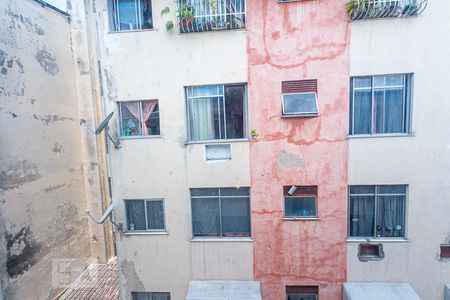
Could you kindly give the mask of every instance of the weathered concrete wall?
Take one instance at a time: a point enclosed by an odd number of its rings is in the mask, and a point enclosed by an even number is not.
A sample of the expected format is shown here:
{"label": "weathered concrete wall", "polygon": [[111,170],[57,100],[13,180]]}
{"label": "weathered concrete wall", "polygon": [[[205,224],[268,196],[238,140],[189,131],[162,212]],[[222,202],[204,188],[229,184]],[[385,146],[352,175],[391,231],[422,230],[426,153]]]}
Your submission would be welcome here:
{"label": "weathered concrete wall", "polygon": [[402,73],[414,73],[412,124],[413,136],[403,137],[352,138],[349,142],[349,184],[408,184],[406,235],[408,242],[385,242],[383,246],[386,257],[382,261],[363,263],[358,261],[357,254],[358,243],[348,243],[348,281],[383,281],[411,283],[422,299],[438,300],[443,298],[443,287],[450,277],[450,265],[448,261],[441,261],[439,257],[439,245],[449,240],[450,219],[448,215],[450,208],[450,188],[448,178],[450,163],[449,147],[450,141],[448,132],[450,109],[447,92],[450,50],[450,2],[443,0],[429,1],[427,9],[420,16],[406,19],[388,19],[352,22],[351,55],[351,76]]}
{"label": "weathered concrete wall", "polygon": [[85,217],[86,201],[84,178],[84,170],[80,132],[77,96],[75,85],[75,71],[71,41],[70,24],[65,16],[44,8],[32,1],[21,1],[5,0],[0,2],[0,125],[2,129],[2,139],[0,150],[0,273],[6,299],[46,299],[54,290],[52,283],[52,258],[90,258],[91,252],[88,221]]}
{"label": "weathered concrete wall", "polygon": [[[107,1],[96,1],[100,41],[103,85],[105,96],[105,112],[115,111],[118,116],[117,101],[159,99],[161,133],[160,137],[125,139],[121,141],[122,149],[111,151],[112,163],[113,197],[119,199],[115,212],[116,222],[126,223],[123,199],[146,198],[164,198],[167,234],[117,234],[117,245],[121,271],[123,298],[128,299],[131,291],[166,291],[171,293],[171,299],[178,300],[185,299],[189,280],[194,279],[252,279],[253,273],[252,261],[253,253],[251,242],[192,242],[191,211],[189,193],[189,187],[249,186],[250,181],[249,166],[249,142],[232,143],[233,159],[228,162],[208,164],[204,161],[204,144],[186,144],[187,130],[184,86],[247,82],[246,36],[244,31],[179,34],[176,28],[171,32],[166,31],[164,24],[167,19],[175,20],[176,1],[152,1],[154,30],[109,33]],[[170,15],[161,17],[160,12],[167,4],[171,10]],[[241,259],[229,260],[231,253],[240,253]],[[224,255],[217,256],[211,255],[219,247]]]}
{"label": "weathered concrete wall", "polygon": [[[347,152],[349,51],[349,26],[344,7],[345,1],[310,1],[286,3],[281,4],[270,0],[247,1],[248,14],[249,94],[250,128],[260,133],[260,141],[251,146],[252,222],[254,241],[254,277],[262,283],[263,298],[267,300],[285,299],[285,285],[318,285],[321,299],[342,299],[342,284],[346,278],[346,254]],[[281,118],[281,81],[299,79],[318,79],[318,97],[320,116],[316,118]],[[318,185],[318,220],[306,221],[283,221],[283,185]]]}

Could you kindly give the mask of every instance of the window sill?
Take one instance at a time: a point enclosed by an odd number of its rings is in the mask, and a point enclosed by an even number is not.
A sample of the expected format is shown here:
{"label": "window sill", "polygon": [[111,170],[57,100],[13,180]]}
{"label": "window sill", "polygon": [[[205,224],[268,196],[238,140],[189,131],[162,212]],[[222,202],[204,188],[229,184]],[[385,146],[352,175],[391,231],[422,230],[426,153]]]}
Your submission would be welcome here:
{"label": "window sill", "polygon": [[166,231],[127,231],[123,234],[125,234],[125,236],[140,235],[168,235],[168,232]]}
{"label": "window sill", "polygon": [[158,139],[162,138],[162,135],[149,135],[147,136],[122,136],[117,139],[122,140],[126,140],[143,139]]}
{"label": "window sill", "polygon": [[347,238],[347,242],[350,243],[365,243],[363,242],[370,243],[408,243],[411,241],[405,238],[366,238],[368,239],[360,238]]}
{"label": "window sill", "polygon": [[246,238],[193,238],[192,237],[191,242],[253,242],[253,239],[250,237]]}
{"label": "window sill", "polygon": [[283,220],[286,221],[318,221],[321,219],[318,217],[294,217],[296,218],[292,217],[283,217]]}
{"label": "window sill", "polygon": [[185,145],[206,144],[221,144],[238,143],[242,143],[246,142],[248,143],[251,141],[247,138],[242,138],[244,139],[237,139],[219,140],[211,140],[193,141],[187,141],[186,140]]}
{"label": "window sill", "polygon": [[395,133],[391,134],[370,134],[352,135],[348,135],[348,139],[352,139],[369,138],[375,138],[394,137],[415,137],[415,134],[413,133],[403,133],[405,134],[400,133],[396,134]]}
{"label": "window sill", "polygon": [[108,34],[112,34],[129,33],[144,32],[148,32],[157,31],[153,28],[151,29],[143,29],[137,30],[139,29],[132,30],[128,30],[112,31],[108,31]]}
{"label": "window sill", "polygon": [[287,115],[283,115],[282,113],[281,118],[285,119],[296,118],[314,118],[319,117],[319,114],[299,114]]}

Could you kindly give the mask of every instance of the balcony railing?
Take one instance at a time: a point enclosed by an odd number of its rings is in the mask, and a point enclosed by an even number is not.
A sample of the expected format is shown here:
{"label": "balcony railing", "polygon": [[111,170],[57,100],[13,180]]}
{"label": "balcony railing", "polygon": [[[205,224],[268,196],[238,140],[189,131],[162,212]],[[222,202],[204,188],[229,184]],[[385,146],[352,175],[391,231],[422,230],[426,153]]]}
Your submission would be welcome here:
{"label": "balcony railing", "polygon": [[244,29],[246,20],[245,11],[245,0],[178,0],[178,6],[177,13],[180,31],[182,33],[211,31],[222,30],[229,30]]}
{"label": "balcony railing", "polygon": [[354,20],[381,18],[408,17],[418,15],[423,12],[427,5],[428,0],[352,0],[347,4],[347,8],[353,21]]}

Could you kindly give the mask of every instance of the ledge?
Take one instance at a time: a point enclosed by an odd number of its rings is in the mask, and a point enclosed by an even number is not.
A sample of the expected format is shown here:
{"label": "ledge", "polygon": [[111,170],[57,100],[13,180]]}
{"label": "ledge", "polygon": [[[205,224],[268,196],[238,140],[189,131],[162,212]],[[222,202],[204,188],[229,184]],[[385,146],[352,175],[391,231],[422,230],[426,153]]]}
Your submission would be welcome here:
{"label": "ledge", "polygon": [[206,144],[221,144],[240,143],[250,143],[250,141],[248,138],[245,138],[241,139],[237,139],[219,140],[211,140],[193,141],[185,141],[185,145],[192,145],[201,144],[199,145]]}
{"label": "ledge", "polygon": [[293,218],[287,217],[283,217],[283,221],[318,221],[321,219],[318,217],[301,217]]}
{"label": "ledge", "polygon": [[365,239],[363,238],[347,238],[347,243],[409,243],[410,241],[409,239],[397,238],[391,238],[393,239],[385,238],[378,238],[380,239],[372,238]]}
{"label": "ledge", "polygon": [[164,136],[160,135],[150,135],[148,136],[122,136],[118,138],[118,139],[122,141],[127,140],[132,140],[139,139],[137,140],[146,139],[160,139]]}
{"label": "ledge", "polygon": [[407,133],[403,134],[399,133],[400,134],[370,134],[352,135],[348,135],[347,138],[350,139],[356,139],[375,138],[386,138],[405,137],[415,137],[415,134],[413,133]]}
{"label": "ledge", "polygon": [[124,236],[142,235],[154,235],[158,236],[163,235],[168,235],[168,232],[164,231],[126,231],[124,234],[126,235]]}
{"label": "ledge", "polygon": [[253,242],[253,239],[249,237],[250,238],[194,238],[189,241],[193,242]]}
{"label": "ledge", "polygon": [[145,29],[125,30],[112,31],[108,31],[108,34],[112,34],[129,33],[146,32],[150,32],[157,31],[157,30],[153,28],[154,29]]}

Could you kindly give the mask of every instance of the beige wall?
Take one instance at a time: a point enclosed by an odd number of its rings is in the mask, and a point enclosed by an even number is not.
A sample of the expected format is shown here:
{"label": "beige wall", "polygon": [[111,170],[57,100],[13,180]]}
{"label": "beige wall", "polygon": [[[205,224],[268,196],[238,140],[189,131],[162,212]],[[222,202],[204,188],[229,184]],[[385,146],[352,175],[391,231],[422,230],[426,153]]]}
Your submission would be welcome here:
{"label": "beige wall", "polygon": [[[79,108],[83,106],[92,113],[92,102],[80,103],[76,86],[77,75],[84,72],[81,65],[82,59],[76,66],[72,49],[81,46],[79,36],[74,39],[71,33],[72,27],[67,17],[31,1],[21,1],[5,0],[0,3],[0,125],[2,129],[2,139],[0,151],[0,274],[6,299],[45,299],[64,286],[64,282],[52,282],[52,263],[54,259],[79,258],[88,263],[93,260],[105,260],[103,230],[101,226],[93,228],[84,215],[93,200],[101,208],[98,177],[99,172],[94,137],[81,138],[86,129],[79,127]],[[86,147],[90,147],[88,151],[92,156],[85,156]]]}
{"label": "beige wall", "polygon": [[[189,194],[189,187],[210,187],[249,186],[249,142],[232,142],[232,161],[210,164],[205,162],[204,144],[186,144],[187,132],[184,87],[192,85],[231,83],[245,83],[247,78],[246,37],[245,31],[198,33],[180,35],[176,28],[171,32],[167,32],[164,26],[165,20],[171,19],[175,22],[175,1],[153,1],[154,30],[131,32],[109,33],[107,8],[104,1],[97,1],[98,8],[101,58],[104,84],[106,112],[117,111],[116,101],[158,99],[160,108],[161,137],[121,140],[122,149],[112,151],[113,197],[119,199],[119,204],[115,210],[115,220],[126,225],[123,199],[148,198],[164,198],[167,234],[117,235],[118,254],[121,264],[121,276],[124,298],[128,298],[130,291],[170,291],[173,300],[185,299],[189,280],[196,279],[253,279],[252,242],[191,242],[192,236],[191,213]],[[167,4],[173,13],[162,18],[159,13]]]}
{"label": "beige wall", "polygon": [[450,219],[448,215],[450,208],[450,187],[448,181],[448,171],[450,167],[450,139],[448,134],[450,109],[447,92],[450,48],[450,2],[443,0],[430,1],[423,14],[416,18],[364,21],[352,22],[351,57],[351,76],[414,72],[414,81],[412,107],[412,125],[413,135],[408,137],[362,138],[350,138],[349,143],[349,184],[408,184],[407,213],[407,242],[383,242],[386,256],[382,261],[365,263],[357,261],[357,243],[348,243],[348,281],[376,281],[409,282],[423,299],[432,300],[443,299],[444,284],[450,277],[450,262],[439,261],[439,245],[449,240]]}

